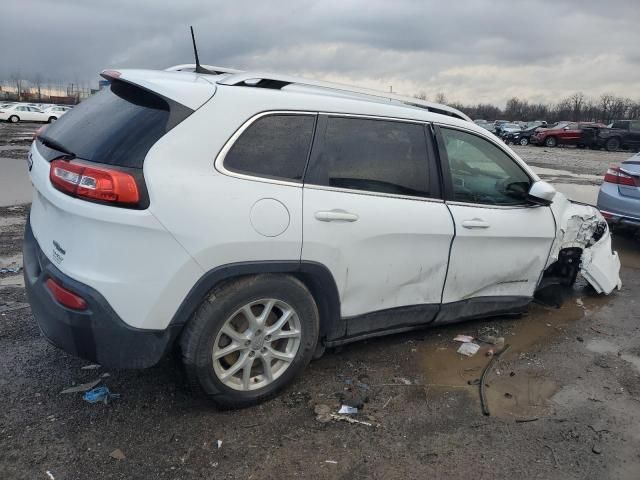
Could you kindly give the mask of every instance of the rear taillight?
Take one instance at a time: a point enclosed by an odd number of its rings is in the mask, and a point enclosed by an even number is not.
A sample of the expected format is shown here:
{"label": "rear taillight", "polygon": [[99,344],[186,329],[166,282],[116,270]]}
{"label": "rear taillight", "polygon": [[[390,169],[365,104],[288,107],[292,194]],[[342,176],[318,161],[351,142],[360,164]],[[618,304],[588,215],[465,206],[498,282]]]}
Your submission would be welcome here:
{"label": "rear taillight", "polygon": [[622,185],[632,186],[636,186],[635,178],[623,172],[619,167],[610,166],[607,171],[604,178],[604,182]]}
{"label": "rear taillight", "polygon": [[73,196],[103,202],[128,205],[137,204],[140,199],[138,186],[134,177],[128,173],[112,169],[94,167],[59,159],[51,161],[50,172],[50,180],[56,189]]}
{"label": "rear taillight", "polygon": [[87,310],[87,303],[83,298],[76,294],[65,288],[52,278],[48,278],[46,281],[46,285],[53,296],[59,303],[68,308],[76,310]]}

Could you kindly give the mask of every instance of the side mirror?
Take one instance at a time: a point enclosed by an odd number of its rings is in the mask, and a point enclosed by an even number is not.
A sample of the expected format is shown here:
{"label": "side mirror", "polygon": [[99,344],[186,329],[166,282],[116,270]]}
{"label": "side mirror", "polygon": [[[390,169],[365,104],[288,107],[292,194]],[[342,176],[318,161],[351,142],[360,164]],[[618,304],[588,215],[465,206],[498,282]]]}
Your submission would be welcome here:
{"label": "side mirror", "polygon": [[553,202],[553,198],[555,197],[556,191],[554,187],[548,183],[543,181],[538,181],[533,184],[529,190],[528,195],[528,200],[535,204],[547,206]]}

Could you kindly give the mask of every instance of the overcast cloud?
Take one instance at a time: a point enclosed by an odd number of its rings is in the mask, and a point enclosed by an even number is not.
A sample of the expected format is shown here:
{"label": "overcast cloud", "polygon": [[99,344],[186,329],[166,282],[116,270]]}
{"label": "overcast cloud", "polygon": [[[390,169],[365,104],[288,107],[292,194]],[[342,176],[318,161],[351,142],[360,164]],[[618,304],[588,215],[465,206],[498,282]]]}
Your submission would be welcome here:
{"label": "overcast cloud", "polygon": [[386,90],[392,85],[395,91],[407,94],[425,93],[430,98],[443,91],[449,100],[467,103],[490,102],[501,104],[514,95],[534,101],[555,101],[578,90],[592,97],[607,92],[640,100],[640,4],[635,0],[547,0],[527,1],[469,0],[319,1],[293,0],[255,2],[202,0],[2,0],[0,7],[0,80],[18,72],[26,79],[38,74],[51,81],[97,82],[97,73],[104,68],[163,68],[176,64],[193,62],[188,26],[194,24],[202,63],[240,68],[276,71]]}

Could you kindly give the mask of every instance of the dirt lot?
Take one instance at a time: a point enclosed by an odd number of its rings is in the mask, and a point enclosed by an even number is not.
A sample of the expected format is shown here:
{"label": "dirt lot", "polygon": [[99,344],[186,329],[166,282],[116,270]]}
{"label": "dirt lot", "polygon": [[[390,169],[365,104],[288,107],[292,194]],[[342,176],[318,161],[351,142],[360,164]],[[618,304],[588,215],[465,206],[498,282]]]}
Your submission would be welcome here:
{"label": "dirt lot", "polygon": [[[40,335],[25,298],[20,275],[0,272],[0,477],[10,479],[122,479],[135,478],[190,479],[374,478],[381,479],[448,478],[638,479],[640,468],[640,339],[638,303],[640,288],[640,243],[628,234],[615,234],[615,246],[622,258],[623,289],[609,297],[596,296],[580,281],[558,309],[533,304],[526,316],[478,321],[363,342],[327,353],[307,369],[301,379],[278,398],[253,409],[221,412],[186,389],[179,363],[171,357],[155,368],[142,371],[81,369],[89,363],[69,356],[48,344]],[[557,170],[543,176],[562,184],[593,185],[609,163],[625,158],[629,154],[518,147],[516,151],[534,166]],[[499,359],[486,383],[490,416],[482,415],[476,382],[488,361],[486,345],[471,359],[457,354],[454,335],[502,335],[511,348]],[[0,207],[0,268],[21,266],[21,237],[28,206]],[[86,403],[80,394],[60,394],[65,388],[104,376],[101,381],[121,397],[107,405]],[[342,401],[362,401],[364,406],[356,418],[372,425],[316,421],[314,408],[321,404],[337,410]],[[5,176],[7,162],[23,157],[27,141],[15,135],[12,148],[0,151],[0,192],[25,178]],[[0,145],[9,146],[9,134],[15,126],[0,124]],[[117,448],[124,454],[123,460],[109,456]],[[24,132],[33,131],[32,125],[19,126]]]}

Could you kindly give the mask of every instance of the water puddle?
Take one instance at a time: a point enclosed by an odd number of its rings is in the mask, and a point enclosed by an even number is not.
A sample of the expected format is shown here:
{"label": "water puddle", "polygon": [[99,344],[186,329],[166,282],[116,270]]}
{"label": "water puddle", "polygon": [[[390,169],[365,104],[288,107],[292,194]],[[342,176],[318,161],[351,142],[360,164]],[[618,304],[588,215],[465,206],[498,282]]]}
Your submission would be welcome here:
{"label": "water puddle", "polygon": [[[479,342],[481,349],[472,357],[464,357],[456,351],[460,344],[451,340],[458,334],[467,334],[477,337],[489,328],[493,336],[502,336],[510,347],[494,364],[490,374],[486,378],[486,395],[492,416],[508,419],[525,419],[544,415],[550,407],[550,399],[559,389],[554,381],[548,378],[543,365],[536,354],[542,347],[564,332],[572,324],[609,301],[606,297],[585,296],[567,300],[560,309],[550,309],[537,305],[530,305],[529,314],[519,319],[501,319],[490,321],[464,323],[444,330],[442,334],[421,345],[419,349],[421,366],[424,373],[425,384],[436,389],[465,389],[472,397],[479,398],[477,381],[490,359],[486,353],[491,349],[497,349],[492,345]],[[518,368],[513,365],[517,360]]]}
{"label": "water puddle", "polygon": [[592,205],[596,205],[600,186],[587,184],[567,183],[559,183],[551,181],[556,190],[565,195],[568,199]]}
{"label": "water puddle", "polygon": [[576,173],[566,170],[554,169],[542,167],[533,166],[531,167],[540,177],[555,178],[564,177],[577,179],[585,181],[590,181],[597,184],[601,183],[603,179],[603,175],[583,174]]}
{"label": "water puddle", "polygon": [[640,269],[640,240],[629,235],[615,233],[613,236],[613,249],[618,252],[622,266],[627,268]]}

